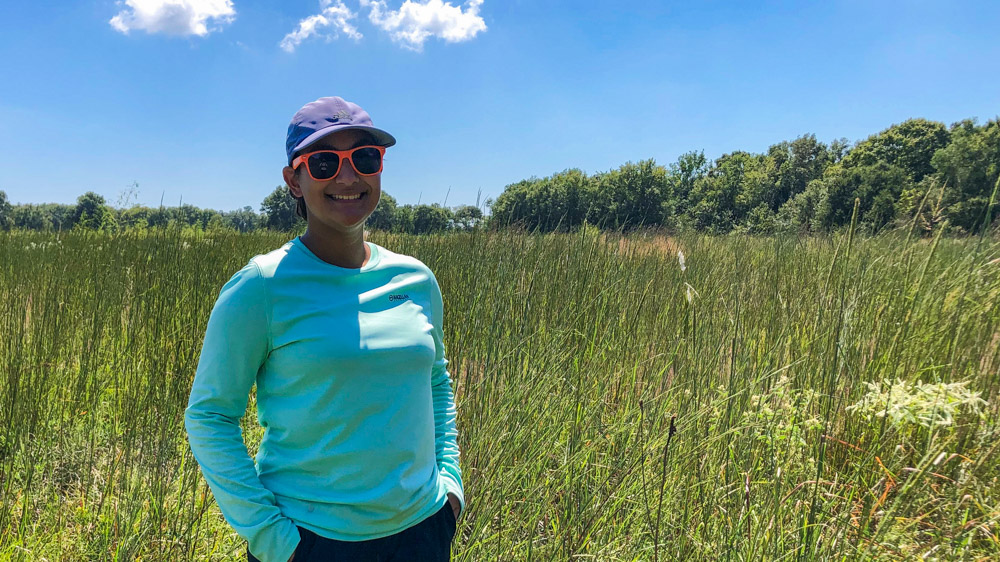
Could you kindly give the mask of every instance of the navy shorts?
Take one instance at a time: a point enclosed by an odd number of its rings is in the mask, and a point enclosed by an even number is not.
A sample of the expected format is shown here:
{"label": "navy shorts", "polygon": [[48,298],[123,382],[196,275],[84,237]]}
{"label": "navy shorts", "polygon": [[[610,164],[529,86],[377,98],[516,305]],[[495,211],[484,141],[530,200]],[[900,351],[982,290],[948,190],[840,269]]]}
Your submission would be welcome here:
{"label": "navy shorts", "polygon": [[[301,540],[294,552],[294,562],[337,562],[341,561],[364,562],[450,562],[450,547],[456,531],[457,524],[451,504],[446,500],[444,506],[434,514],[419,523],[396,534],[381,538],[363,541],[340,541],[322,537],[302,527],[298,527]],[[248,549],[246,558],[250,562],[260,562]]]}

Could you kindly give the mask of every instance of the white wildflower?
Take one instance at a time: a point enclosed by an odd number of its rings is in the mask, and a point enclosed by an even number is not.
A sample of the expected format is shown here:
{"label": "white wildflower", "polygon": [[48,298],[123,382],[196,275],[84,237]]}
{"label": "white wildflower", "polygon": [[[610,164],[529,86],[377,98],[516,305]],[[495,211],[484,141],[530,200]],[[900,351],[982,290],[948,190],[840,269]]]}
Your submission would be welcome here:
{"label": "white wildflower", "polygon": [[694,297],[701,295],[689,284],[685,282],[686,290],[686,298],[689,304],[693,303]]}
{"label": "white wildflower", "polygon": [[870,417],[886,417],[896,425],[915,424],[926,428],[951,426],[963,410],[979,417],[987,403],[979,394],[966,388],[967,381],[947,383],[917,383],[911,384],[896,378],[896,381],[882,385],[874,382],[867,382],[868,392],[856,403],[847,407],[847,411]]}
{"label": "white wildflower", "polygon": [[684,272],[686,271],[686,266],[684,253],[680,250],[678,250],[678,259],[681,270]]}

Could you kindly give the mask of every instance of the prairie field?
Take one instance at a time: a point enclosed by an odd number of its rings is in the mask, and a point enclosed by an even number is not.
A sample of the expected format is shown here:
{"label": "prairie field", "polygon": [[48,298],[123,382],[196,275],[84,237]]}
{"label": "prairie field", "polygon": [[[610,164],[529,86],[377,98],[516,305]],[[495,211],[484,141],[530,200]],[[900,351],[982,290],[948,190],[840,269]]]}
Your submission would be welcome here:
{"label": "prairie field", "polygon": [[[467,505],[453,546],[454,560],[954,560],[1000,560],[1000,243],[991,238],[910,237],[905,231],[870,238],[849,233],[818,237],[681,236],[601,234],[586,228],[573,235],[478,231],[426,236],[372,233],[370,241],[423,260],[436,274],[444,295],[446,355],[455,390]],[[165,229],[120,234],[0,232],[0,560],[239,560],[246,547],[220,514],[188,448],[182,419],[209,313],[224,282],[254,255],[275,249],[293,236],[286,233],[185,232]],[[251,454],[261,437],[251,396],[242,428]]]}

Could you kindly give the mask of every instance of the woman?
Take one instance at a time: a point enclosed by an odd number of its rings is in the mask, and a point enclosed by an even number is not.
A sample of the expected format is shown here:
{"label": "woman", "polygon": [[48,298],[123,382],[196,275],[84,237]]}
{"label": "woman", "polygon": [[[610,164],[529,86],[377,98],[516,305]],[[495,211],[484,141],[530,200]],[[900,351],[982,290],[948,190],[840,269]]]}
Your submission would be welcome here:
{"label": "woman", "polygon": [[[248,560],[266,562],[343,560],[448,561],[457,518],[464,507],[454,404],[442,335],[443,303],[435,276],[421,261],[364,241],[364,222],[379,203],[383,152],[396,141],[390,134],[374,127],[368,114],[358,106],[335,96],[308,103],[294,117],[287,132],[284,179],[308,225],[305,233],[272,252],[256,256],[225,284],[211,313],[185,419],[192,450],[227,522],[248,542]],[[254,462],[247,453],[238,425],[255,382],[258,418],[265,433]]]}

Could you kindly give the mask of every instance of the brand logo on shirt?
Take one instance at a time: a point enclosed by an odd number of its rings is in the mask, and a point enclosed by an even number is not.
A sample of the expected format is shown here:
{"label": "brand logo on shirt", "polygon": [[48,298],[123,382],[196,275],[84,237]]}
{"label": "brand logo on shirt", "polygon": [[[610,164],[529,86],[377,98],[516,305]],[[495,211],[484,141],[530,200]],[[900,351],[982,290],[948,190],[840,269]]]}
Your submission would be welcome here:
{"label": "brand logo on shirt", "polygon": [[391,302],[396,301],[405,300],[409,298],[409,296],[405,294],[390,294],[389,297],[389,301]]}

